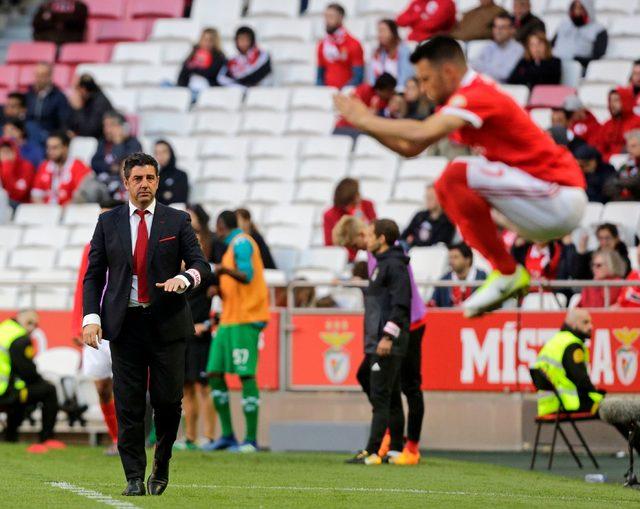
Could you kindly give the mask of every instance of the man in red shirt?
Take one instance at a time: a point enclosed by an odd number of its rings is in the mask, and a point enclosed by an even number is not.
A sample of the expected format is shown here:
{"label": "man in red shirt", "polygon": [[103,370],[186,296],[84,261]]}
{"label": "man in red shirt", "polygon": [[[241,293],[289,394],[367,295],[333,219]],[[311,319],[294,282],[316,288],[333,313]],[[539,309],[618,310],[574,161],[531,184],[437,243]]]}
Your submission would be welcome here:
{"label": "man in red shirt", "polygon": [[326,36],[318,43],[317,54],[318,67],[317,72],[317,85],[341,88],[347,85],[357,86],[363,82],[364,72],[364,56],[362,47],[359,41],[352,36],[343,26],[343,21],[346,13],[341,5],[334,3],[328,5],[325,11],[325,18]]}
{"label": "man in red shirt", "polygon": [[541,130],[518,104],[491,81],[468,68],[462,48],[456,40],[447,36],[436,36],[418,45],[412,57],[424,93],[441,107],[438,112],[423,121],[385,119],[374,115],[357,99],[338,94],[335,98],[336,109],[353,125],[376,138],[387,147],[407,157],[415,157],[432,144],[456,131],[463,143],[471,147],[480,156],[472,159],[456,159],[450,162],[435,185],[438,197],[446,214],[459,228],[466,242],[491,262],[495,269],[482,287],[462,304],[467,317],[477,316],[497,308],[507,299],[526,292],[530,284],[530,277],[523,265],[519,266],[503,244],[491,215],[492,208],[503,214],[522,237],[535,241],[545,241],[562,237],[578,226],[586,206],[585,179],[575,160],[566,148],[556,145],[548,134]]}
{"label": "man in red shirt", "polygon": [[22,158],[15,141],[6,137],[0,138],[0,187],[5,189],[12,204],[23,203],[29,202],[32,183],[35,175],[35,170],[32,164],[28,161]]}
{"label": "man in red shirt", "polygon": [[598,140],[595,146],[600,152],[604,161],[607,162],[612,155],[624,152],[625,146],[625,134],[632,130],[640,128],[640,117],[634,114],[634,98],[632,92],[629,88],[619,87],[610,91],[608,104],[611,118],[601,126]]}
{"label": "man in red shirt", "polygon": [[569,122],[567,127],[575,136],[580,138],[590,145],[595,146],[600,135],[601,125],[591,111],[585,108],[578,96],[570,96],[565,99],[562,107]]}
{"label": "man in red shirt", "polygon": [[69,150],[70,138],[63,133],[50,134],[47,139],[46,146],[47,160],[41,163],[36,174],[31,192],[31,198],[33,202],[65,205],[71,201],[76,190],[82,181],[92,170],[79,160],[69,158]]}
{"label": "man in red shirt", "polygon": [[[397,84],[397,80],[391,75],[387,73],[384,73],[377,78],[373,86],[367,83],[360,84],[354,91],[353,96],[359,99],[370,108],[371,111],[380,116],[389,117],[388,106],[391,99],[394,95]],[[354,129],[344,118],[339,117],[336,124],[336,129],[333,134],[342,134],[341,130],[346,134],[350,134],[344,129]]]}
{"label": "man in red shirt", "polygon": [[452,30],[456,23],[456,7],[453,0],[412,0],[404,12],[398,15],[396,21],[398,26],[412,28],[408,38],[409,40],[419,42],[429,38],[438,33],[447,33]]}

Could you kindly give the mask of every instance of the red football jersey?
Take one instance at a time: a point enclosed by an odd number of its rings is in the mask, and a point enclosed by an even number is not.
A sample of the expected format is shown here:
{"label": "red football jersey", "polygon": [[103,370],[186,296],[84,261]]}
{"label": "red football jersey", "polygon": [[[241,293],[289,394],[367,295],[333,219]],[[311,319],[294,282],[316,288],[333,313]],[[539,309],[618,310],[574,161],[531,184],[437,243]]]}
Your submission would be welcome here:
{"label": "red football jersey", "polygon": [[31,193],[32,197],[41,198],[46,203],[64,205],[71,201],[74,193],[82,181],[91,171],[81,160],[69,158],[61,168],[49,161],[42,162],[35,176]]}
{"label": "red football jersey", "polygon": [[334,34],[328,34],[318,43],[317,50],[317,55],[318,67],[324,69],[324,85],[338,88],[342,88],[350,83],[353,77],[353,67],[360,67],[364,66],[364,56],[363,49],[360,43],[343,28],[339,28]]}
{"label": "red football jersey", "polygon": [[469,70],[463,79],[459,88],[438,113],[453,115],[464,119],[469,123],[458,131],[460,141],[489,160],[499,162],[522,170],[539,179],[565,186],[585,187],[585,180],[582,172],[575,160],[567,149],[556,144],[551,137],[533,122],[528,114],[507,94],[499,89],[495,83],[488,78],[473,71]]}

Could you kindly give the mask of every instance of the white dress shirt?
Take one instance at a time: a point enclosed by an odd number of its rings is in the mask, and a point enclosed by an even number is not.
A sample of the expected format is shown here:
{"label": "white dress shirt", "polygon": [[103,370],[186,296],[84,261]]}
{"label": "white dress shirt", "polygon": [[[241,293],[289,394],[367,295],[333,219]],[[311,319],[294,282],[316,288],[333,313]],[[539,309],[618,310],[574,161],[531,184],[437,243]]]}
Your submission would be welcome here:
{"label": "white dress shirt", "polygon": [[[138,234],[138,229],[140,224],[141,218],[135,211],[139,209],[129,200],[129,215],[131,238],[131,252],[134,253]],[[133,273],[130,293],[128,307],[147,307],[151,303],[140,303],[138,300],[138,276]],[[147,230],[147,235],[150,235],[151,230],[155,213],[156,202],[154,198],[152,203],[146,209],[145,219]],[[96,324],[101,326],[100,315],[93,313],[85,316],[83,320],[83,327],[90,324]],[[190,285],[189,280],[181,274],[174,276],[185,283],[185,288],[180,290],[176,293],[184,293]]]}

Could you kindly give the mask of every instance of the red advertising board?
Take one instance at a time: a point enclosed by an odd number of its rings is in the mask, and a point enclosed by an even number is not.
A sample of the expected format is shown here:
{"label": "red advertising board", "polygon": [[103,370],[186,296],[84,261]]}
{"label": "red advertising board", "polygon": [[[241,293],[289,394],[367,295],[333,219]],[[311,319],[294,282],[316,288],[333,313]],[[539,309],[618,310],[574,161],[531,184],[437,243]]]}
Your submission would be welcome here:
{"label": "red advertising board", "polygon": [[[505,391],[532,390],[528,367],[533,363],[540,348],[561,326],[564,316],[562,312],[504,312],[498,312],[479,319],[467,320],[457,311],[434,310],[429,312],[423,347],[423,387],[428,390],[459,391]],[[290,386],[295,389],[341,389],[358,387],[355,375],[363,354],[362,316],[352,315],[315,315],[294,315],[293,320],[294,329],[290,341]],[[593,312],[594,332],[590,343],[591,357],[591,378],[596,385],[612,392],[640,392],[640,378],[638,374],[638,355],[640,347],[640,312]]]}

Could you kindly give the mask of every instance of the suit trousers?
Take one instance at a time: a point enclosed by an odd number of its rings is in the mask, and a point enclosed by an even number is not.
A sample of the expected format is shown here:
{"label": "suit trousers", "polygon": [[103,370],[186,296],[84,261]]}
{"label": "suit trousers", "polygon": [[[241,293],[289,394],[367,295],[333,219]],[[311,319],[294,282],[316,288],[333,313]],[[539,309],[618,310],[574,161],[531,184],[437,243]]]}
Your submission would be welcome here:
{"label": "suit trousers", "polygon": [[145,423],[146,395],[148,387],[157,436],[157,443],[154,456],[156,463],[165,464],[170,460],[181,417],[181,402],[183,394],[185,355],[185,339],[168,342],[160,340],[160,335],[148,308],[136,307],[128,308],[119,337],[110,343],[111,349],[115,402],[118,425],[118,447],[122,464],[127,479],[144,478],[146,467],[145,438]]}

